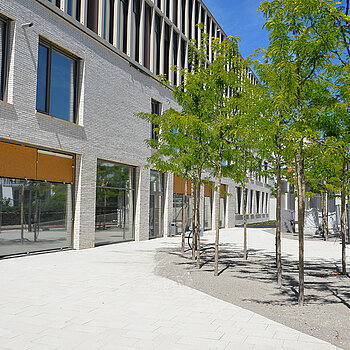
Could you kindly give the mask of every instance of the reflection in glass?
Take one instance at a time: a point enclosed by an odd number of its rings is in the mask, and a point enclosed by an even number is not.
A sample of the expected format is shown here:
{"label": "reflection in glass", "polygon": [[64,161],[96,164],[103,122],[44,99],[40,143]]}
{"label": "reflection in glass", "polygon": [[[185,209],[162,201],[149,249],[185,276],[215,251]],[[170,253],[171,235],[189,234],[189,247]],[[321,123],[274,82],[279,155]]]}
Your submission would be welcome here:
{"label": "reflection in glass", "polygon": [[[173,194],[173,220],[176,224],[176,232],[177,234],[182,233],[183,218],[184,200],[184,195],[182,194]],[[191,210],[191,197],[187,195],[187,212],[186,219],[187,217],[186,227],[186,231],[188,231],[191,226],[192,217]]]}
{"label": "reflection in glass", "polygon": [[6,35],[6,25],[0,18],[0,99],[3,99],[3,95],[4,91],[3,92],[4,84],[4,79],[5,57],[5,53],[6,45],[5,47]]}
{"label": "reflection in glass", "polygon": [[45,46],[39,45],[38,60],[37,84],[37,92],[36,105],[36,109],[40,111],[46,111],[47,109],[47,104],[46,100],[47,92],[47,77],[48,55],[48,50]]}
{"label": "reflection in glass", "polygon": [[96,234],[95,239],[97,245],[102,244],[107,244],[130,240],[134,240],[134,227],[133,223],[134,207],[133,197],[134,199],[133,178],[134,168],[113,163],[98,161],[97,168],[96,206],[95,229]]}
{"label": "reflection in glass", "polygon": [[164,195],[163,191],[164,183],[164,178],[163,174],[155,171],[150,171],[150,196],[149,229],[150,229],[149,236],[150,238],[161,237],[163,234],[163,209],[164,211],[163,205]]}
{"label": "reflection in glass", "polygon": [[212,198],[210,197],[204,197],[204,230],[211,230],[212,228]]}
{"label": "reflection in glass", "polygon": [[50,115],[69,121],[73,121],[74,109],[74,88],[75,62],[67,57],[60,54],[53,50],[52,53],[51,80],[50,103]]}
{"label": "reflection in glass", "polygon": [[72,217],[72,209],[71,184],[61,184],[24,180],[1,178],[0,183],[0,256],[17,254],[52,249],[71,247]]}

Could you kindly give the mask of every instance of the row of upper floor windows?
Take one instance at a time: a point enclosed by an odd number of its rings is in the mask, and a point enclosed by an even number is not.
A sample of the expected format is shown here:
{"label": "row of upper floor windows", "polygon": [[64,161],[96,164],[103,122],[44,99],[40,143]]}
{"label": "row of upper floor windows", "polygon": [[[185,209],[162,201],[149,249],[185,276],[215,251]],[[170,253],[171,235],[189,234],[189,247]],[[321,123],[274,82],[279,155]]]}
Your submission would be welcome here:
{"label": "row of upper floor windows", "polygon": [[[151,71],[155,74],[166,74],[172,83],[177,84],[180,78],[170,70],[174,64],[185,69],[188,41],[193,39],[198,43],[201,38],[201,31],[197,24],[202,23],[209,36],[224,40],[225,35],[201,2],[197,0],[47,0],[75,19],[83,24],[102,38]],[[211,60],[213,54],[208,46],[208,59]]]}
{"label": "row of upper floor windows", "polygon": [[[79,100],[80,64],[82,60],[46,40],[40,39],[38,51],[37,80],[37,92],[36,109],[40,112],[62,119],[72,122],[76,122],[78,110]],[[8,60],[8,49],[9,25],[10,21],[3,17],[0,17],[0,99],[4,99],[4,95],[6,88],[6,83]],[[171,73],[170,67],[177,64],[176,55],[172,56],[172,61],[168,59],[171,55],[171,48],[169,44],[163,46],[157,45],[157,53],[162,50],[163,55],[159,54],[156,60],[160,67],[160,62]],[[181,44],[177,48],[181,54],[180,63],[184,67],[187,61],[187,42],[181,39]],[[177,83],[179,75],[174,74],[172,82]]]}

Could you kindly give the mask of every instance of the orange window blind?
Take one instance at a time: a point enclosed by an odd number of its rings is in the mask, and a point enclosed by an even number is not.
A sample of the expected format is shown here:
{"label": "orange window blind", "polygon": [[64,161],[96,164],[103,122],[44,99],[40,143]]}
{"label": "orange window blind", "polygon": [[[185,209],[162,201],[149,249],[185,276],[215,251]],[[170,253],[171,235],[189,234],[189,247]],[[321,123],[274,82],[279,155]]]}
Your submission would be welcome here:
{"label": "orange window blind", "polygon": [[11,178],[36,179],[36,162],[37,150],[33,148],[12,144],[4,142],[0,142],[0,176],[3,177]]}
{"label": "orange window blind", "polygon": [[[185,192],[185,179],[182,178],[178,176],[174,176],[174,182],[173,189],[173,193],[178,194],[184,194]],[[192,182],[188,181],[188,189],[187,194],[190,195],[191,195],[191,183]]]}

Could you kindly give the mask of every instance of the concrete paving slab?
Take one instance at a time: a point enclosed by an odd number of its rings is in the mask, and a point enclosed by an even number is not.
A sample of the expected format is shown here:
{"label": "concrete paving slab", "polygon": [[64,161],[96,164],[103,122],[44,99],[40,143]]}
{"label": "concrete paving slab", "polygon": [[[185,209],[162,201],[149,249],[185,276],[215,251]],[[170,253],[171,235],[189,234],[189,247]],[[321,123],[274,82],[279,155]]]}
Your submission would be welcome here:
{"label": "concrete paving slab", "polygon": [[[332,345],[289,328],[254,313],[156,275],[153,271],[155,267],[155,253],[158,248],[178,247],[180,242],[179,238],[168,238],[141,242],[131,242],[81,251],[69,251],[4,260],[0,261],[1,288],[0,295],[0,347],[13,350],[113,349],[192,349],[237,349],[241,350],[274,349],[338,349]],[[274,241],[267,236],[266,241],[250,236],[250,242],[257,249],[269,251]],[[223,241],[239,244],[240,238],[236,231],[224,230]],[[294,242],[288,249],[291,255],[295,254]],[[308,251],[307,258],[316,258]]]}

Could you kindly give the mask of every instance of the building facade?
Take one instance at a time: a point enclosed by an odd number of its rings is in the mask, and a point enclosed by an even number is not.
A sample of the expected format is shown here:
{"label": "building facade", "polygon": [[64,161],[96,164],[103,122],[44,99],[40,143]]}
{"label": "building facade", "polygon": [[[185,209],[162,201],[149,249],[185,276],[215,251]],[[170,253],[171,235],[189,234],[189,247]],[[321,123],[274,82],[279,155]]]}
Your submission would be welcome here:
{"label": "building facade", "polygon": [[[151,136],[151,125],[135,117],[138,112],[151,112],[155,105],[161,110],[179,107],[174,100],[171,92],[157,81],[157,74],[166,74],[173,85],[181,82],[181,75],[172,73],[171,66],[176,65],[186,68],[189,40],[199,40],[200,32],[197,23],[204,23],[210,35],[224,40],[225,34],[202,1],[192,0],[0,0],[0,191],[0,256],[54,249],[72,248],[77,249],[90,248],[96,245],[133,240],[142,240],[170,235],[173,222],[180,228],[184,188],[180,178],[145,168],[147,160],[151,153],[143,141]],[[242,220],[242,191],[231,179],[223,179],[226,194],[221,199],[220,223],[222,227],[232,227]],[[270,190],[265,180],[256,178],[248,183],[248,202],[249,222],[268,220]],[[211,229],[216,216],[214,206],[215,194],[210,186],[203,186],[202,228]]]}

